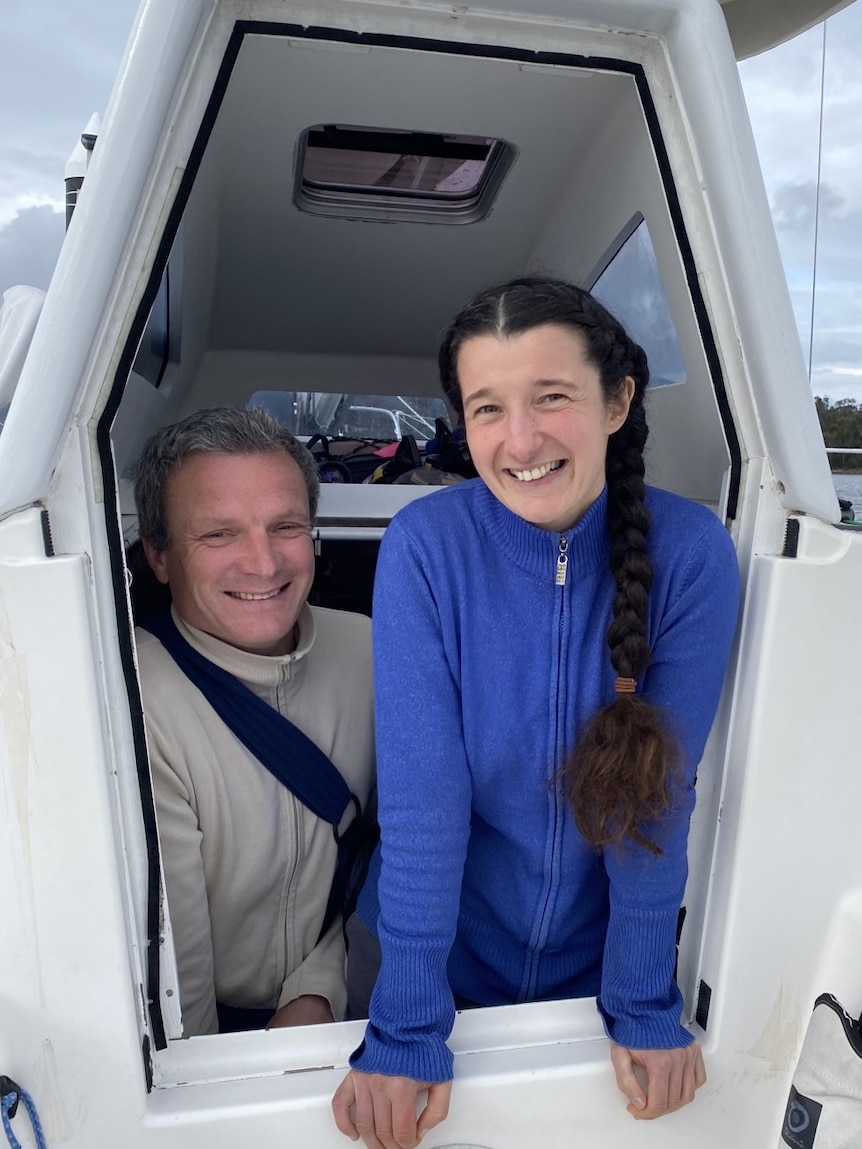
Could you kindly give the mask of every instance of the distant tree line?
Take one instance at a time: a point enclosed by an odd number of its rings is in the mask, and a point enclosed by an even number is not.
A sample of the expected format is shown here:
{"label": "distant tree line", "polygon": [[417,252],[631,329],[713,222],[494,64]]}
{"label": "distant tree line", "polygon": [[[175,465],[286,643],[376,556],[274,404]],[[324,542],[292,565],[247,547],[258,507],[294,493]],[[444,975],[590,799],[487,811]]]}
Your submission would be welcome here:
{"label": "distant tree line", "polygon": [[[862,405],[848,398],[832,402],[828,397],[818,397],[814,399],[825,443],[829,447],[862,448]],[[846,472],[862,472],[862,455],[851,455],[832,454],[828,456],[833,471]]]}

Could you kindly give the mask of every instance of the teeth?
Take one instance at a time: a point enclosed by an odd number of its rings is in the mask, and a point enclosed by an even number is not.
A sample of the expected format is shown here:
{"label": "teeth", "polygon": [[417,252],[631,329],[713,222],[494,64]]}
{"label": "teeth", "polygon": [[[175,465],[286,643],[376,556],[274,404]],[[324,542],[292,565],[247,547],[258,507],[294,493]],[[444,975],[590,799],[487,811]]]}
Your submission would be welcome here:
{"label": "teeth", "polygon": [[511,469],[510,471],[519,481],[528,482],[538,479],[557,469],[562,465],[562,461],[559,460],[554,462],[546,464],[540,467],[536,467],[529,470],[517,470]]}
{"label": "teeth", "polygon": [[231,596],[244,601],[257,601],[266,600],[274,597],[280,593],[281,588],[277,588],[271,591],[259,594],[253,594],[242,592],[228,592]]}

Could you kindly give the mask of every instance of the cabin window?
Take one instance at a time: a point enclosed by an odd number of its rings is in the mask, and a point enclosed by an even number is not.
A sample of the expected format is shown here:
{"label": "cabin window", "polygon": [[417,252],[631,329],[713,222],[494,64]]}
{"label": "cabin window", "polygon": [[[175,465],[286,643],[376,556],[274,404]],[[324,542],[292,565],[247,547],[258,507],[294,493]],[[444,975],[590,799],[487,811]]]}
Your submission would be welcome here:
{"label": "cabin window", "polygon": [[664,290],[653,245],[645,219],[638,212],[608,250],[586,285],[596,296],[624,325],[632,336],[645,349],[649,362],[651,388],[686,382],[687,372],[670,309]]}
{"label": "cabin window", "polygon": [[302,438],[321,434],[330,437],[355,438],[396,441],[408,433],[423,442],[435,435],[435,419],[449,419],[443,398],[414,396],[315,392],[258,391],[249,398],[248,408],[264,408]]}
{"label": "cabin window", "polygon": [[182,288],[182,240],[179,232],[157,290],[132,369],[138,375],[157,388],[162,384],[169,362],[179,362],[180,329],[180,304]]}
{"label": "cabin window", "polygon": [[161,381],[168,359],[169,335],[169,300],[170,294],[169,277],[167,268],[161,282],[146,325],[133,370],[153,385],[157,387]]}
{"label": "cabin window", "polygon": [[339,217],[471,224],[486,217],[516,153],[512,145],[499,139],[404,130],[317,124],[303,131],[299,141],[294,202],[302,211]]}

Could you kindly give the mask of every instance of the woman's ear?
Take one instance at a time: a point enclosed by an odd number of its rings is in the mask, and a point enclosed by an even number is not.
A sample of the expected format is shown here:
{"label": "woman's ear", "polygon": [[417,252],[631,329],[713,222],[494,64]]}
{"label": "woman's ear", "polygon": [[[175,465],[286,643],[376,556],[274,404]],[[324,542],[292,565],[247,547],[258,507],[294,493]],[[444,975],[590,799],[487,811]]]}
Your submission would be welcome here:
{"label": "woman's ear", "polygon": [[617,392],[608,405],[608,433],[612,434],[621,428],[625,422],[635,393],[636,385],[634,379],[630,376],[625,376]]}

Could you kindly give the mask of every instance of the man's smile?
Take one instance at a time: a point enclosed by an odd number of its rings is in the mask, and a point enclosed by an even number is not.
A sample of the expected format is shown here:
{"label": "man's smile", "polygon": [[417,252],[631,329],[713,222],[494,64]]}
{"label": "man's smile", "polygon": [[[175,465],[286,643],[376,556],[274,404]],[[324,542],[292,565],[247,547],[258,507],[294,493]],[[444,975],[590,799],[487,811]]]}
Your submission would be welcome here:
{"label": "man's smile", "polygon": [[225,593],[234,598],[243,601],[261,601],[270,599],[276,597],[290,585],[289,583],[268,591],[257,593],[253,593],[237,591],[226,591]]}

